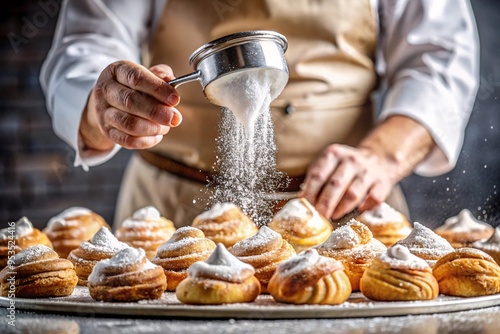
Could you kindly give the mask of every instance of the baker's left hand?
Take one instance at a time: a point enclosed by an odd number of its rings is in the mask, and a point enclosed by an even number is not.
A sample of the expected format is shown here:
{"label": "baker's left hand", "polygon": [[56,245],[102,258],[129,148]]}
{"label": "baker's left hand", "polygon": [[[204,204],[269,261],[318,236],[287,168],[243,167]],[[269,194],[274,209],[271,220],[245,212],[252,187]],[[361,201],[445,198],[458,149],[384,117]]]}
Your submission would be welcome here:
{"label": "baker's left hand", "polygon": [[338,144],[334,144],[327,147],[320,156],[309,168],[299,196],[304,197],[314,205],[321,214],[328,218],[337,219],[356,208],[362,211],[372,209],[386,199],[392,189],[399,179],[391,162],[382,155],[368,148],[355,148]]}

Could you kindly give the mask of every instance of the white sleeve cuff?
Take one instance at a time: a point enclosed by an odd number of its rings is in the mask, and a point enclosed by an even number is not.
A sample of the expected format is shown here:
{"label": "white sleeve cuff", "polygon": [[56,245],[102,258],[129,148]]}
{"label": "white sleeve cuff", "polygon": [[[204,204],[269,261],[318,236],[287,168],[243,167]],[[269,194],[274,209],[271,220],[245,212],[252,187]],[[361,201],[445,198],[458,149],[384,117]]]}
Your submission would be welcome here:
{"label": "white sleeve cuff", "polygon": [[119,150],[121,146],[115,145],[110,151],[98,151],[85,149],[81,138],[79,134],[79,130],[82,114],[88,98],[88,94],[82,94],[82,92],[90,92],[97,79],[94,75],[89,75],[74,77],[69,73],[56,84],[56,88],[57,94],[54,94],[52,103],[53,109],[52,119],[54,132],[74,149],[76,153],[74,164],[75,167],[81,166],[85,171],[89,171],[89,167],[101,164],[112,158]]}
{"label": "white sleeve cuff", "polygon": [[425,74],[409,70],[406,76],[400,77],[397,83],[388,92],[380,118],[381,121],[393,115],[401,115],[409,117],[418,122],[428,130],[437,146],[415,169],[415,173],[424,176],[433,176],[443,174],[453,169],[457,161],[464,138],[464,127],[467,123],[464,118],[469,116],[468,112],[464,112],[461,108],[468,110],[470,106],[458,107],[449,91],[440,86],[435,84],[435,80]]}

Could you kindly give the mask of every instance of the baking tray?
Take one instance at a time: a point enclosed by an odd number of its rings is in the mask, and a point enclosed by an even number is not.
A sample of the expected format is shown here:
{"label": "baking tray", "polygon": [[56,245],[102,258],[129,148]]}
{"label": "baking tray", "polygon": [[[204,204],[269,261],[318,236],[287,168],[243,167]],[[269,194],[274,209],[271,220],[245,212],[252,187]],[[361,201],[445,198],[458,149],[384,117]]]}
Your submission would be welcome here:
{"label": "baking tray", "polygon": [[[165,293],[161,299],[128,303],[114,303],[96,302],[90,298],[87,287],[77,286],[73,294],[66,297],[37,299],[15,298],[15,304],[16,310],[60,313],[89,316],[98,315],[137,317],[189,318],[212,318],[267,319],[347,318],[366,317],[393,316],[454,312],[495,306],[500,305],[500,294],[488,296],[469,298],[450,297],[441,295],[434,301],[388,302],[378,302],[369,300],[360,293],[352,293],[349,299],[342,304],[333,306],[319,305],[295,305],[276,303],[270,295],[261,295],[253,303],[243,303],[219,305],[186,305],[179,302],[173,293]],[[6,307],[10,306],[10,299],[0,296],[0,306]]]}

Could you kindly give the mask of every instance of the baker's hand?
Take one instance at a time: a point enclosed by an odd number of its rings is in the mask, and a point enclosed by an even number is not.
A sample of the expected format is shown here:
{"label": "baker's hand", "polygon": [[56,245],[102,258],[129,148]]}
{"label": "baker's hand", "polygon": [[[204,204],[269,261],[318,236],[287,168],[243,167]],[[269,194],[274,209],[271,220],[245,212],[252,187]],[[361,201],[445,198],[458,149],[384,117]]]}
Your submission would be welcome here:
{"label": "baker's hand", "polygon": [[315,205],[318,211],[326,217],[336,219],[340,218],[357,207],[362,211],[371,209],[385,200],[394,186],[399,180],[397,176],[392,173],[391,163],[382,156],[367,148],[355,148],[338,144],[333,144],[326,148],[318,159],[309,167],[302,190],[299,194]]}
{"label": "baker's hand", "polygon": [[118,61],[107,66],[100,75],[92,92],[82,118],[80,126],[80,133],[87,147],[98,150],[109,150],[116,144],[129,149],[143,149],[152,147],[159,143],[170,128],[178,126],[183,119],[180,113],[175,107],[179,102],[180,98],[175,89],[167,83],[174,78],[171,68],[166,65],[156,65],[148,69],[141,65],[128,61]]}

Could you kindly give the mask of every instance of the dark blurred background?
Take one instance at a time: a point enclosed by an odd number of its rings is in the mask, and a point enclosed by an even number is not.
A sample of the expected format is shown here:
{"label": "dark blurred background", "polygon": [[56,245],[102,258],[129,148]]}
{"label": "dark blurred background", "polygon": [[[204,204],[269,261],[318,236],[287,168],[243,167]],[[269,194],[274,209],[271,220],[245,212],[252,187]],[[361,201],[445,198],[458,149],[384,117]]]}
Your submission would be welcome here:
{"label": "dark blurred background", "polygon": [[[8,221],[15,221],[25,214],[38,228],[43,228],[50,217],[71,206],[85,206],[101,214],[108,222],[112,222],[117,194],[125,165],[130,155],[129,151],[123,150],[110,161],[87,172],[73,166],[74,154],[70,148],[53,133],[38,80],[40,68],[50,46],[57,18],[57,14],[47,13],[37,1],[17,0],[6,5],[0,13],[0,30],[2,34],[0,45],[0,227],[6,227]],[[404,180],[403,185],[411,210],[411,219],[432,227],[439,225],[448,217],[457,214],[462,208],[468,208],[477,217],[495,226],[500,225],[500,122],[499,102],[500,94],[500,39],[497,34],[500,30],[500,2],[495,0],[472,0],[481,42],[481,84],[476,102],[467,128],[464,146],[456,168],[450,173],[438,177],[426,178],[413,175]],[[21,36],[27,21],[36,27],[17,47],[13,47],[7,36],[14,34]]]}

